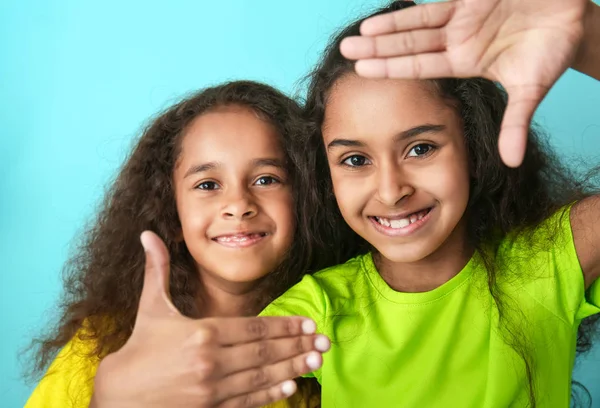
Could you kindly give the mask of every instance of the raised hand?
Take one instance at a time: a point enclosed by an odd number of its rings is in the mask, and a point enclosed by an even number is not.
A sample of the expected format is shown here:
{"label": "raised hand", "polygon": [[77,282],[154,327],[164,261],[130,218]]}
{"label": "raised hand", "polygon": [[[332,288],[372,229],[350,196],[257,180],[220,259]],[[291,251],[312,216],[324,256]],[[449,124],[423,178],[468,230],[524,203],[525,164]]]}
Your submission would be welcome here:
{"label": "raised hand", "polygon": [[169,255],[163,242],[153,233],[146,231],[140,237],[146,253],[146,264],[144,284],[134,330],[126,344],[120,350],[103,358],[97,373],[91,407],[258,407],[287,397],[296,391],[294,378],[319,368],[322,362],[321,352],[329,349],[329,340],[324,336],[315,334],[315,323],[311,320],[300,317],[211,318],[195,320],[181,315],[171,302],[168,294],[169,270]]}
{"label": "raised hand", "polygon": [[341,52],[346,58],[358,60],[356,67],[357,74],[368,77],[411,78],[417,79],[451,77],[484,77],[501,83],[508,92],[509,100],[499,139],[500,154],[506,165],[515,167],[521,164],[524,155],[528,130],[534,112],[550,88],[574,60],[584,33],[584,13],[598,7],[587,0],[460,0],[447,2],[424,4],[367,19],[361,26],[361,37],[349,37],[341,45]]}

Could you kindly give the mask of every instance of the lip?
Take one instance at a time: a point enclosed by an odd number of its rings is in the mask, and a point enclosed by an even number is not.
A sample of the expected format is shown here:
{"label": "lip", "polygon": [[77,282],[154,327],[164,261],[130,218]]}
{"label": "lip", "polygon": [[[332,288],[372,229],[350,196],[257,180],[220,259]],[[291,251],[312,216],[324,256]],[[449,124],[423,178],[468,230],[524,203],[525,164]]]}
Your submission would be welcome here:
{"label": "lip", "polygon": [[[436,207],[429,207],[429,211],[422,219],[418,220],[403,228],[395,228],[384,226],[377,221],[374,216],[368,216],[369,220],[376,230],[381,234],[392,237],[405,237],[411,235],[423,227],[430,219]],[[391,220],[405,218],[409,215],[428,209],[424,208],[424,209],[411,212],[404,212],[398,215],[391,217],[385,216],[380,218],[385,218]]]}
{"label": "lip", "polygon": [[211,238],[212,241],[222,246],[229,248],[247,248],[258,244],[262,242],[271,235],[270,234],[262,231],[237,231],[229,233],[223,233]]}
{"label": "lip", "polygon": [[369,217],[387,218],[385,219],[395,220],[405,218],[412,214],[420,212],[428,209],[431,210],[435,207],[435,205],[431,205],[429,206],[424,206],[415,210],[407,211],[405,211],[391,215],[374,215]]}

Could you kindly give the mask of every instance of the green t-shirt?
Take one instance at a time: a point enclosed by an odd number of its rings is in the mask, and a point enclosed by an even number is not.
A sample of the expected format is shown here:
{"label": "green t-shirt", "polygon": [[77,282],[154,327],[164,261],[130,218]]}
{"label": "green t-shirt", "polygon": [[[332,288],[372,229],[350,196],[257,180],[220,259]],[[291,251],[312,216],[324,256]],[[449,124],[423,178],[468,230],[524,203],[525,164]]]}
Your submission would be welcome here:
{"label": "green t-shirt", "polygon": [[[477,252],[460,273],[440,287],[425,293],[403,293],[392,290],[379,275],[370,254],[357,257],[345,263],[308,276],[265,309],[261,315],[301,315],[313,318],[319,330],[332,339],[332,349],[324,355],[323,367],[313,373],[322,386],[322,407],[522,407],[528,405],[528,386],[523,361],[507,343],[506,326],[498,323],[498,314],[487,285],[487,272]],[[517,337],[526,336],[534,366],[535,395],[539,407],[568,407],[578,325],[583,318],[600,311],[600,287],[593,285],[586,299],[583,276],[574,246],[567,208],[548,219],[533,231],[504,239],[495,257],[499,287],[503,293],[505,315],[513,322],[509,327]]]}

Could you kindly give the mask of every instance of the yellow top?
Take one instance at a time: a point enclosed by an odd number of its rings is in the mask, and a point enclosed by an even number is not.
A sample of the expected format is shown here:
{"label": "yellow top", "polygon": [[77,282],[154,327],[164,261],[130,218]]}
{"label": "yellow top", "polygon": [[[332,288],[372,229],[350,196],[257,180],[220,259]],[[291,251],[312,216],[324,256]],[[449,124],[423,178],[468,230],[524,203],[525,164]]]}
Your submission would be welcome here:
{"label": "yellow top", "polygon": [[[100,361],[99,357],[91,356],[90,350],[92,350],[90,341],[81,340],[80,336],[75,335],[73,339],[62,349],[50,366],[47,372],[34,390],[24,408],[46,408],[50,407],[71,408],[88,408],[90,403],[93,392],[94,378]],[[320,407],[320,394],[315,387],[309,387],[302,384],[293,396],[288,399],[266,406],[270,408],[315,408]]]}

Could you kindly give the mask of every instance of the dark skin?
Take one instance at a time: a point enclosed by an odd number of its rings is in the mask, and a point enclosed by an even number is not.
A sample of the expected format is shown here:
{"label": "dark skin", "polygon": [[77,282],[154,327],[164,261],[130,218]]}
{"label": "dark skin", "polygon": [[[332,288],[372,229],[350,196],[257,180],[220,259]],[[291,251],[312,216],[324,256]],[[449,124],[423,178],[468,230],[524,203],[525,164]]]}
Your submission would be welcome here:
{"label": "dark skin", "polygon": [[[505,133],[504,139],[509,141],[501,143],[504,147],[503,157],[507,164],[515,166],[519,164],[522,157],[524,130],[528,125],[533,111],[547,90],[566,68],[570,65],[593,77],[600,78],[600,55],[597,48],[600,41],[593,39],[598,37],[598,29],[600,25],[598,18],[597,6],[591,6],[584,1],[572,2],[576,15],[580,19],[571,19],[572,26],[585,29],[580,32],[576,29],[571,40],[567,43],[564,55],[568,58],[550,58],[550,63],[556,60],[552,73],[545,77],[541,72],[533,72],[529,80],[533,81],[528,85],[533,85],[533,103],[529,102],[520,106],[512,100],[516,120],[514,128],[510,123],[506,130],[513,129],[516,133],[512,135]],[[573,209],[571,219],[577,252],[584,274],[586,288],[600,275],[600,252],[594,246],[600,239],[600,199],[596,197],[591,197],[578,203]],[[378,29],[378,24],[373,23],[368,33],[364,32],[370,36],[380,34],[385,35],[396,31],[390,27],[398,27],[398,34],[403,34],[407,30],[423,28],[434,21],[436,29],[442,27],[451,31],[457,27],[447,23],[452,21],[451,17],[459,15],[455,13],[442,13],[442,17],[446,15],[447,19],[439,19],[407,18],[406,21],[418,22],[411,27],[390,25],[395,17],[388,16],[379,20],[383,23]],[[221,330],[212,328],[216,325],[221,328],[225,327],[227,319],[207,319],[199,321],[181,321],[173,314],[171,309],[165,304],[161,307],[165,310],[171,310],[162,321],[166,323],[169,319],[177,322],[182,327],[189,326],[181,332],[198,330],[202,334],[208,331],[219,334]],[[343,50],[347,57],[358,59],[381,58],[386,58],[392,55],[402,56],[407,54],[407,50],[393,45],[394,41],[387,42],[394,48],[385,50],[386,47],[373,48],[373,39],[368,39],[368,48],[352,55],[359,47],[355,47],[354,51],[347,48]],[[482,75],[482,67],[474,61],[455,59],[447,60],[451,63],[467,61],[460,73],[453,71],[430,73],[429,76],[447,76],[456,75],[461,76]],[[561,14],[565,8],[571,7],[571,3],[567,4],[557,0],[549,2],[557,6],[553,14],[561,24],[552,28],[560,33],[563,29]],[[155,273],[160,276],[167,268],[167,256],[164,252],[158,263],[162,266],[162,272],[156,272],[154,267],[147,267],[147,278]],[[442,7],[454,7],[459,4],[468,13],[476,2],[459,2],[446,6],[430,5],[421,7],[437,7],[443,12]],[[165,287],[157,284],[156,290],[142,298],[164,299]],[[548,41],[543,55],[554,55],[556,50],[554,42]],[[510,57],[526,60],[530,52],[525,45],[520,55],[511,53]],[[418,72],[402,71],[409,72],[409,78],[424,78],[426,71],[422,70]],[[370,66],[359,64],[358,69],[359,74],[369,75]],[[148,249],[150,254],[160,251],[158,242],[155,240],[154,244],[150,244]],[[223,381],[222,377],[212,381],[210,390],[220,389],[218,384]],[[410,13],[421,13],[424,9],[420,8],[415,11],[400,11],[402,18]],[[502,0],[504,5],[511,5],[515,7],[521,2],[506,0]],[[476,22],[486,18],[486,14],[472,14]],[[295,327],[295,334],[300,332],[301,324],[298,320],[296,326],[285,325],[290,328]],[[263,361],[259,363],[254,359],[255,366],[271,367],[267,362]],[[421,65],[427,67],[448,67],[448,65],[437,64]],[[415,42],[420,38],[428,38],[415,31]],[[486,43],[482,45],[476,41],[471,44],[487,49]],[[526,90],[527,83],[518,83],[514,84]],[[428,52],[427,44],[432,45],[425,40],[426,47],[417,52]],[[277,331],[275,320],[273,326],[269,326],[269,333],[272,333],[271,329]],[[374,66],[376,70],[381,67],[381,61],[377,61]],[[529,21],[535,26],[535,22],[541,20],[534,18]],[[476,31],[480,24],[470,24]],[[243,400],[237,399],[238,406],[242,406]],[[113,400],[108,399],[110,407],[119,405],[112,405]],[[510,93],[514,96],[520,91],[516,90]],[[253,359],[249,358],[246,364],[251,364]],[[440,46],[439,42],[433,44],[435,48]],[[380,70],[375,72],[378,76],[382,76]],[[515,44],[521,43],[516,36]],[[502,82],[510,88],[511,83]],[[539,83],[539,78],[544,78],[543,83]],[[102,383],[97,383],[97,387],[103,387]],[[475,39],[485,39],[476,35]],[[212,350],[205,345],[205,350]],[[506,49],[501,47],[500,53]],[[443,54],[445,58],[451,54]],[[498,59],[491,59],[492,63]],[[199,334],[198,338],[205,338]],[[259,401],[255,398],[252,402]]]}
{"label": "dark skin", "polygon": [[304,318],[208,318],[197,320],[182,316],[169,300],[168,292],[169,256],[165,246],[156,234],[146,231],[141,238],[146,254],[146,269],[143,290],[133,333],[124,347],[102,360],[95,379],[95,391],[90,407],[153,407],[176,406],[211,407],[258,407],[287,397],[296,390],[295,382],[288,380],[315,370],[307,365],[308,357],[321,364],[320,354],[314,351],[316,339],[314,322]]}
{"label": "dark skin", "polygon": [[[440,286],[458,273],[472,256],[473,248],[468,247],[465,213],[469,197],[469,173],[466,147],[460,117],[426,83],[415,81],[364,79],[352,73],[340,79],[333,88],[329,97],[322,131],[337,202],[343,216],[352,229],[377,249],[376,263],[381,274],[390,287],[401,292],[425,292]],[[411,213],[414,221],[425,209],[428,214],[417,223],[408,225]],[[383,220],[384,226],[375,221],[374,217]],[[398,229],[404,219],[407,225]]]}
{"label": "dark skin", "polygon": [[[344,39],[340,51],[348,58],[358,60],[356,67],[357,74],[371,78],[401,78],[414,79],[482,76],[499,82],[508,90],[509,102],[499,140],[500,153],[505,164],[514,167],[520,165],[524,154],[526,135],[533,113],[547,92],[567,68],[571,67],[600,81],[600,6],[585,0],[520,1],[516,0],[464,0],[421,5],[367,19],[361,26],[363,36]],[[570,213],[575,245],[587,289],[600,275],[600,197],[592,196],[578,202]],[[494,24],[482,23],[493,20]]]}
{"label": "dark skin", "polygon": [[169,298],[170,257],[165,245],[155,233],[145,231],[141,238],[146,256],[144,284],[133,333],[124,346],[101,361],[95,380],[92,407],[161,407],[165,406],[192,407],[258,407],[290,396],[297,388],[293,379],[321,367],[321,353],[329,349],[329,341],[324,335],[316,335],[314,321],[302,318],[242,318],[252,310],[248,307],[258,295],[258,282],[276,268],[286,255],[294,235],[293,196],[284,165],[284,154],[273,126],[246,107],[229,106],[215,109],[197,117],[186,130],[173,176],[177,211],[181,224],[181,237],[193,258],[202,283],[202,293],[198,293],[198,308],[203,319],[192,319],[181,314]]}
{"label": "dark skin", "polygon": [[202,282],[202,301],[198,308],[202,313],[201,317],[229,317],[242,316],[253,311],[247,307],[257,296],[257,282],[275,269],[285,256],[293,238],[294,222],[292,189],[284,166],[285,156],[273,127],[246,107],[232,106],[205,113],[192,122],[182,142],[182,150],[173,175],[177,208],[182,230],[182,238],[194,259]]}

